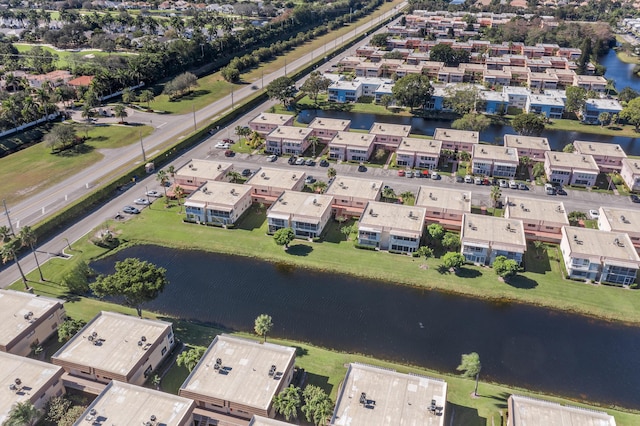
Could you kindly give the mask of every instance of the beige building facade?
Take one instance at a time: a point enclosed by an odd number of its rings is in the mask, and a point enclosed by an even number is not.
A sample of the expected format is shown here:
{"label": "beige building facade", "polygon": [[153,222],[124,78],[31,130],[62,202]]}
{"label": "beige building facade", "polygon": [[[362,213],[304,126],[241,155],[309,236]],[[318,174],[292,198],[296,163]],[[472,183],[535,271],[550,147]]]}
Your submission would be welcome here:
{"label": "beige building facade", "polygon": [[304,188],[306,175],[305,172],[297,169],[292,170],[263,167],[256,172],[244,185],[251,185],[251,196],[253,202],[271,205],[281,196],[284,191],[300,191]]}
{"label": "beige building facade", "polygon": [[207,181],[188,197],[184,203],[186,215],[186,220],[204,224],[210,224],[218,226],[227,226],[235,223],[252,204],[251,191],[251,187],[247,185],[236,184],[227,182]]}

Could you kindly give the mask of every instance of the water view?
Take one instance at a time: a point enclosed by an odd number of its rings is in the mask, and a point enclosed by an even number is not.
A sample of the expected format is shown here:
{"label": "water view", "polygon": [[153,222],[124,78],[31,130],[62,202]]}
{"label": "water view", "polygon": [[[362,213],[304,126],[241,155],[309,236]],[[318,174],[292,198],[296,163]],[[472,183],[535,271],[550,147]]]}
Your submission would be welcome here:
{"label": "water view", "polygon": [[453,295],[333,274],[291,268],[245,258],[194,251],[176,250],[147,245],[132,247],[91,265],[101,273],[112,273],[115,261],[136,256],[167,268],[170,284],[161,296],[145,308],[180,318],[218,325],[234,330],[252,331],[255,317],[263,312],[272,315],[274,322],[272,335],[344,351],[361,353],[388,360],[421,366],[453,374],[462,354],[475,351],[480,354],[483,365],[482,378],[546,393],[639,409],[640,405],[636,392],[640,384],[640,328],[619,325],[545,309],[515,304],[499,304]]}

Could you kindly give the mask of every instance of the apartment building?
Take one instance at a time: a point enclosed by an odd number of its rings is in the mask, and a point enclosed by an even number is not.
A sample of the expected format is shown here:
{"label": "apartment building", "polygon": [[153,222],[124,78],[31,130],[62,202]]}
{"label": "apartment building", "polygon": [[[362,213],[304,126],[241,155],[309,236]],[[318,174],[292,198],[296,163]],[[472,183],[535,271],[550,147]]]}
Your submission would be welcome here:
{"label": "apartment building", "polygon": [[300,191],[304,188],[306,175],[304,171],[271,168],[263,167],[247,180],[246,185],[250,185],[252,201],[256,203],[262,203],[270,206],[285,191]]}
{"label": "apartment building", "polygon": [[186,220],[204,224],[208,224],[220,226],[226,226],[235,223],[252,204],[251,192],[252,190],[251,186],[225,182],[211,181],[207,181],[184,201]]}
{"label": "apartment building", "polygon": [[292,126],[295,120],[295,116],[293,115],[262,112],[249,122],[249,126],[252,131],[255,131],[261,135],[265,136],[280,126]]}
{"label": "apartment building", "polygon": [[606,112],[610,117],[621,112],[623,108],[621,104],[618,100],[610,99],[586,99],[580,112],[581,120],[584,122],[591,124],[601,124],[599,115]]}
{"label": "apartment building", "polygon": [[374,180],[354,178],[346,176],[337,176],[324,193],[333,197],[332,211],[335,217],[360,217],[369,201],[376,201],[380,200],[383,185],[383,181],[379,180]]}
{"label": "apartment building", "polygon": [[338,132],[342,131],[345,132],[349,131],[351,122],[350,120],[342,119],[337,119],[320,117],[316,117],[311,122],[308,127],[312,129],[312,135],[327,143],[336,136]]}
{"label": "apartment building", "polygon": [[484,265],[492,265],[497,256],[503,256],[521,263],[526,249],[526,242],[523,223],[521,220],[473,214],[464,214],[462,222],[461,235],[461,252],[469,262]]}
{"label": "apartment building", "polygon": [[637,251],[640,251],[640,210],[632,209],[625,209],[614,207],[599,207],[598,229],[605,231],[623,233],[627,233]]}
{"label": "apartment building", "polygon": [[438,223],[448,229],[460,230],[461,226],[463,215],[471,213],[471,192],[467,191],[421,185],[415,200],[415,205],[426,209],[425,219],[427,223]]}
{"label": "apartment building", "polygon": [[457,152],[462,151],[470,153],[472,152],[473,147],[479,143],[479,133],[474,131],[459,130],[451,129],[436,128],[434,134],[434,140],[441,141],[442,143],[442,149],[444,149]]}
{"label": "apartment building", "polygon": [[517,395],[510,395],[508,399],[508,403],[507,426],[517,426],[521,425],[540,426],[562,426],[573,425],[616,426],[615,418],[605,412],[573,406],[563,405],[556,402],[547,401],[539,399]]}
{"label": "apartment building", "polygon": [[336,136],[329,142],[329,158],[337,160],[348,161],[367,161],[373,152],[376,135],[353,132],[338,132]]}
{"label": "apartment building", "polygon": [[525,234],[528,239],[538,239],[558,243],[560,242],[561,227],[569,225],[567,214],[563,202],[554,200],[544,199],[534,199],[517,196],[509,195],[505,197],[505,218],[522,220]]}
{"label": "apartment building", "polygon": [[359,221],[358,228],[358,244],[364,246],[396,253],[410,254],[418,250],[424,229],[424,221],[426,214],[426,209],[422,207],[385,203],[374,201],[369,201]]}
{"label": "apartment building", "polygon": [[411,168],[418,168],[431,170],[437,168],[441,152],[442,142],[435,140],[430,140],[418,138],[404,137],[396,150],[396,165]]}
{"label": "apartment building", "polygon": [[549,119],[558,119],[562,118],[564,111],[564,101],[556,97],[548,95],[534,95],[532,94],[527,97],[527,101],[525,107],[525,112],[543,115]]}
{"label": "apartment building", "polygon": [[534,161],[544,161],[544,153],[551,150],[549,143],[547,138],[539,137],[515,135],[508,135],[504,135],[504,146],[510,148],[516,149],[519,158],[526,157]]}
{"label": "apartment building", "polygon": [[574,154],[581,155],[591,155],[598,166],[601,172],[605,172],[620,171],[622,167],[622,160],[628,157],[619,144],[582,141],[577,140],[573,142],[574,150]]}
{"label": "apartment building", "polygon": [[329,219],[331,218],[332,204],[333,197],[325,194],[314,194],[290,191],[284,191],[276,201],[270,207],[267,212],[268,229],[268,233],[271,234],[282,228],[292,228],[297,238],[315,238],[321,235]]}
{"label": "apartment building", "polygon": [[313,134],[313,129],[309,128],[296,127],[292,126],[278,126],[265,137],[265,152],[279,155],[284,154],[301,156],[310,145],[309,138]]}
{"label": "apartment building", "polygon": [[599,168],[592,155],[577,155],[573,153],[555,152],[547,151],[545,154],[545,171],[548,181],[565,185],[572,185],[590,187],[594,185],[597,177],[600,172]]}
{"label": "apartment building", "polygon": [[189,194],[196,190],[208,181],[221,181],[226,180],[227,173],[233,169],[233,163],[225,162],[196,159],[192,159],[186,164],[175,172],[174,183],[174,188],[179,185],[184,190],[185,194]]}
{"label": "apartment building", "polygon": [[409,136],[411,130],[411,126],[376,122],[375,121],[369,131],[370,134],[375,136],[374,141],[375,145],[382,145],[390,149],[396,149],[399,145],[403,138],[405,138]]}
{"label": "apartment building", "polygon": [[622,165],[620,175],[627,186],[632,192],[640,192],[640,160],[634,159],[626,158],[621,161]]}
{"label": "apartment building", "polygon": [[473,173],[475,175],[510,178],[515,178],[519,163],[518,154],[516,149],[507,147],[491,145],[482,145],[478,144],[473,147],[471,160]]}

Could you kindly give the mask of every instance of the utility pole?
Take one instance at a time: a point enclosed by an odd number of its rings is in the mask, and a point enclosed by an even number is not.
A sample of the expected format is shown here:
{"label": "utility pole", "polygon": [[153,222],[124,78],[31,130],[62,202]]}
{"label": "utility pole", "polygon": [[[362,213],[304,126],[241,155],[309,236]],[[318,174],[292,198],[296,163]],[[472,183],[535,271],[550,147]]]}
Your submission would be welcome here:
{"label": "utility pole", "polygon": [[7,208],[6,201],[7,200],[3,199],[3,204],[5,212],[5,214],[7,217],[7,219],[12,235],[16,235],[9,215],[9,211]]}
{"label": "utility pole", "polygon": [[140,139],[140,143],[142,154],[143,161],[146,165],[146,155],[143,143],[142,134],[141,129],[139,132]]}
{"label": "utility pole", "polygon": [[285,57],[284,72],[285,78],[287,75],[287,62]]}
{"label": "utility pole", "polygon": [[197,129],[196,117],[195,112],[195,105],[192,105],[192,110],[194,126],[194,131],[198,130]]}
{"label": "utility pole", "polygon": [[234,89],[232,85],[231,97],[232,109],[233,110],[234,108]]}

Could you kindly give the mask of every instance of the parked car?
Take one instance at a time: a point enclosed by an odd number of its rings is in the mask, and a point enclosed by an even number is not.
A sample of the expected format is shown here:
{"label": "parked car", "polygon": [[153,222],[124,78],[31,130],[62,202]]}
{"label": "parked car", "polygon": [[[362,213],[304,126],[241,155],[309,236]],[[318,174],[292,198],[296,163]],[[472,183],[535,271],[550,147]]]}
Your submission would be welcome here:
{"label": "parked car", "polygon": [[464,182],[464,178],[462,176],[456,175],[455,179],[456,183],[462,183]]}
{"label": "parked car", "polygon": [[518,185],[515,180],[510,180],[509,183],[509,188],[512,189],[518,189]]}
{"label": "parked car", "polygon": [[267,161],[271,162],[275,162],[277,159],[277,155],[273,154],[267,157]]}
{"label": "parked car", "polygon": [[548,195],[556,195],[556,189],[553,187],[554,186],[546,182],[545,187],[545,193]]}
{"label": "parked car", "polygon": [[227,138],[222,140],[224,141],[222,142],[229,144],[233,144],[236,142],[232,139]]}
{"label": "parked car", "polygon": [[431,172],[430,177],[432,180],[436,180],[440,179],[440,175],[436,172]]}
{"label": "parked car", "polygon": [[305,184],[312,184],[316,182],[316,179],[312,176],[307,176],[305,180]]}
{"label": "parked car", "polygon": [[149,190],[151,191],[147,191],[145,195],[150,196],[148,197],[153,197],[158,198],[162,196],[163,195],[159,192],[154,190]]}
{"label": "parked car", "polygon": [[631,193],[630,198],[633,203],[640,203],[640,197],[638,195],[632,194]]}
{"label": "parked car", "polygon": [[230,157],[234,156],[234,152],[232,150],[229,149],[225,150],[225,154],[224,152],[225,157]]}
{"label": "parked car", "polygon": [[134,200],[134,203],[138,205],[148,205],[150,204],[150,200],[147,198],[139,198]]}
{"label": "parked car", "polygon": [[567,194],[567,193],[562,187],[558,187],[556,190],[556,192],[559,196],[560,195],[566,196]]}
{"label": "parked car", "polygon": [[229,149],[230,145],[230,144],[223,142],[218,142],[217,144],[216,142],[215,148],[222,149]]}
{"label": "parked car", "polygon": [[475,177],[474,180],[474,184],[478,185],[482,185],[483,183],[483,178],[479,177]]}
{"label": "parked car", "polygon": [[521,184],[518,184],[518,189],[521,190],[527,190],[529,189],[527,185],[523,183],[519,183]]}
{"label": "parked car", "polygon": [[414,174],[412,170],[407,170],[405,174],[406,177],[411,178],[412,178]]}
{"label": "parked car", "polygon": [[243,177],[247,177],[251,176],[252,173],[250,169],[244,169],[241,173],[241,174]]}
{"label": "parked car", "polygon": [[320,166],[323,167],[327,167],[329,166],[329,162],[325,159],[322,159],[319,163]]}
{"label": "parked car", "polygon": [[464,178],[464,182],[467,183],[474,183],[474,181],[473,176],[470,175],[466,175]]}
{"label": "parked car", "polygon": [[598,219],[599,217],[599,211],[597,210],[592,209],[588,211],[588,216],[592,219]]}
{"label": "parked car", "polygon": [[293,156],[288,159],[288,164],[291,165],[295,164],[297,159],[295,156]]}
{"label": "parked car", "polygon": [[403,177],[405,176],[405,171],[403,170],[398,170],[398,176]]}
{"label": "parked car", "polygon": [[308,166],[313,166],[315,165],[315,161],[312,159],[308,159],[307,161],[306,159],[305,165]]}
{"label": "parked car", "polygon": [[132,206],[127,205],[121,210],[125,213],[130,214],[139,214],[140,212],[140,210]]}
{"label": "parked car", "polygon": [[301,158],[297,158],[297,160],[295,162],[296,165],[303,165],[307,162],[306,161],[304,158],[300,157]]}
{"label": "parked car", "polygon": [[364,165],[360,164],[358,167],[357,171],[360,172],[366,172],[367,170],[367,169]]}
{"label": "parked car", "polygon": [[500,188],[508,188],[508,186],[509,186],[507,181],[503,179],[500,179],[498,183]]}

